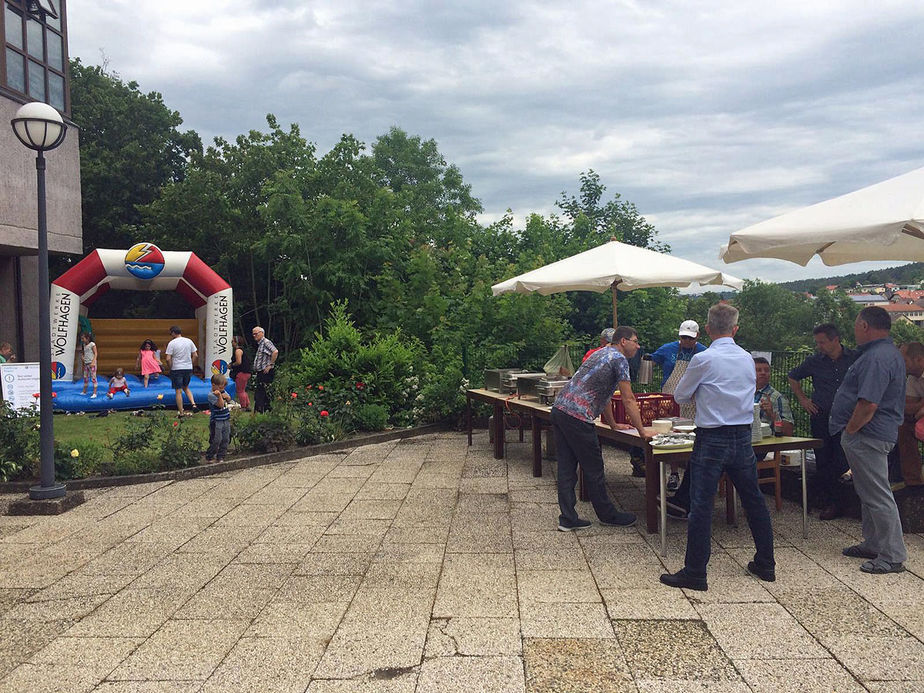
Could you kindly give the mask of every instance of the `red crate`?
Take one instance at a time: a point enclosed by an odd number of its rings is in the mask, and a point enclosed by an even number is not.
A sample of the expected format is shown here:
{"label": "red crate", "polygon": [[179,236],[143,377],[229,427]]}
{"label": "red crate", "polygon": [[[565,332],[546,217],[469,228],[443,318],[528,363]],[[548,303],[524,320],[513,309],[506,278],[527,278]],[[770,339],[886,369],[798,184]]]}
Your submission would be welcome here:
{"label": "red crate", "polygon": [[[675,417],[679,416],[679,406],[674,400],[672,395],[664,393],[636,393],[635,397],[638,404],[643,425],[649,427],[654,419]],[[626,423],[631,424],[622,401],[621,395],[617,393],[612,396],[611,402],[615,419],[619,423]]]}

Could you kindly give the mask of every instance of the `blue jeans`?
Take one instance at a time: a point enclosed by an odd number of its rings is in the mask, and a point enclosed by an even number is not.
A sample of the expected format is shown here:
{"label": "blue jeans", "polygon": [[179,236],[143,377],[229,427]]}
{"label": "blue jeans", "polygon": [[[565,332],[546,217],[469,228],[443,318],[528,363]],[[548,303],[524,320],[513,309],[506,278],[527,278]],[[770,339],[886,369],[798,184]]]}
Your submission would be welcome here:
{"label": "blue jeans", "polygon": [[216,420],[210,420],[210,427],[209,446],[206,455],[206,459],[210,460],[216,457],[220,460],[224,459],[226,455],[230,440],[231,424],[230,419]]}
{"label": "blue jeans", "polygon": [[578,419],[553,408],[551,412],[551,418],[556,448],[558,475],[557,481],[560,512],[560,521],[577,522],[575,486],[577,482],[577,468],[579,464],[583,470],[585,484],[590,500],[599,519],[605,522],[614,520],[618,512],[608,495],[605,484],[604,463],[595,425]]}
{"label": "blue jeans", "polygon": [[718,481],[724,471],[740,496],[756,548],[755,562],[760,568],[775,569],[772,525],[766,503],[758,485],[755,455],[751,446],[751,425],[737,426],[724,426],[708,429],[696,428],[696,439],[686,475],[690,480],[690,504],[685,562],[686,571],[691,577],[704,578],[711,553],[711,524]]}

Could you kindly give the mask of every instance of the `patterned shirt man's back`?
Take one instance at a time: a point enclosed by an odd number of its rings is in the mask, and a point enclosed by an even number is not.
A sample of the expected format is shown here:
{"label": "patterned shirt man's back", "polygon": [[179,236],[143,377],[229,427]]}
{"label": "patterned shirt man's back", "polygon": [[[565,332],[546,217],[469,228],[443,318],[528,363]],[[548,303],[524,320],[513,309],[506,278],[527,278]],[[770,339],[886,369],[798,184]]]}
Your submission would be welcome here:
{"label": "patterned shirt man's back", "polygon": [[553,407],[573,417],[591,423],[600,416],[605,406],[609,406],[610,399],[621,381],[631,381],[628,360],[617,348],[609,346],[600,349],[589,356],[583,363],[564,389],[559,394]]}

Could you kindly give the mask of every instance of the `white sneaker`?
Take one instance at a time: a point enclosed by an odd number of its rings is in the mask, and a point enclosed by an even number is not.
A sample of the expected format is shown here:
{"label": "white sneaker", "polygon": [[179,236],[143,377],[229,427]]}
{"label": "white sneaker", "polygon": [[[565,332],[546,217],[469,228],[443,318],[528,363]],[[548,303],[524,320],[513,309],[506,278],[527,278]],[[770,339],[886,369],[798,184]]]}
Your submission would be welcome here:
{"label": "white sneaker", "polygon": [[89,397],[92,399],[97,398],[97,394],[93,394]]}

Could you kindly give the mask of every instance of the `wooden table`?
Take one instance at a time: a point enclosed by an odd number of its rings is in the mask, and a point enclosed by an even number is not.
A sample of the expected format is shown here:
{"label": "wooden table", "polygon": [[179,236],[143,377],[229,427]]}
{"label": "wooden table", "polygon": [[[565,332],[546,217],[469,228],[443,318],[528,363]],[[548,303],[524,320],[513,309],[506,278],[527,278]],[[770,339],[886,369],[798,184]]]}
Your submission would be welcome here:
{"label": "wooden table", "polygon": [[[613,430],[601,421],[595,423],[598,436],[627,448],[640,448],[644,451],[646,468],[646,526],[648,533],[658,532],[660,527],[662,535],[662,552],[665,543],[666,521],[666,492],[664,471],[667,464],[675,462],[685,466],[692,452],[692,447],[675,450],[657,450],[641,438],[635,429]],[[519,399],[516,394],[505,394],[482,389],[471,389],[466,392],[466,416],[468,432],[468,444],[472,445],[471,401],[477,401],[489,404],[493,407],[494,458],[504,459],[504,413],[530,417],[532,426],[533,466],[533,476],[542,477],[541,429],[550,425],[550,407],[530,399]],[[823,443],[819,439],[795,437],[769,437],[754,445],[755,449],[767,453],[785,450],[802,450],[801,459],[803,501],[803,533],[806,534],[807,514],[805,466],[805,450],[820,447]],[[734,522],[734,497],[730,492],[727,504],[727,516],[730,522]],[[582,501],[587,499],[582,492]],[[659,524],[659,513],[663,519]]]}

